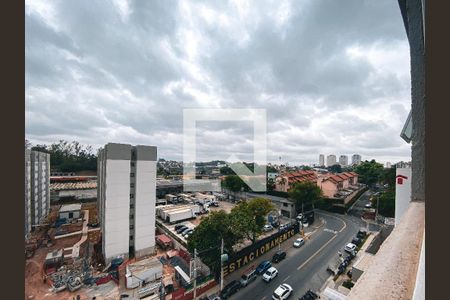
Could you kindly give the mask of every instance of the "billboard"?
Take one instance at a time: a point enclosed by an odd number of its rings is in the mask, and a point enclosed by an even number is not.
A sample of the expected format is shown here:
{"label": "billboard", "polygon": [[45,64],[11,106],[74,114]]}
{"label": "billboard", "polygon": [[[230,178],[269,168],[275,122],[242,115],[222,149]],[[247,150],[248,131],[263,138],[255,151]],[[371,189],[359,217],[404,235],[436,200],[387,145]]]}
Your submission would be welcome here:
{"label": "billboard", "polygon": [[280,244],[289,239],[299,232],[299,223],[295,222],[289,227],[286,230],[280,231],[249,246],[239,251],[234,255],[230,259],[227,263],[224,264],[223,269],[224,276],[229,274],[244,266],[248,265],[258,257],[268,252],[272,249],[276,247]]}

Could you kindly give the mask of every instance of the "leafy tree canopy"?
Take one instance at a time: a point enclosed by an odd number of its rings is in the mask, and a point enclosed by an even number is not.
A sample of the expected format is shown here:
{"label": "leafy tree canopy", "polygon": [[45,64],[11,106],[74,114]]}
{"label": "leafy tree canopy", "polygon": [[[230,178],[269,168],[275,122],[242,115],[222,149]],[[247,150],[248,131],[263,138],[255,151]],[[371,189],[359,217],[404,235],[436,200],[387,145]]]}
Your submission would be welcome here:
{"label": "leafy tree canopy", "polygon": [[87,170],[96,171],[97,169],[97,156],[94,152],[92,147],[88,145],[83,145],[76,141],[69,142],[61,139],[59,142],[49,145],[43,144],[32,145],[29,141],[26,140],[26,146],[32,150],[50,153],[50,164],[52,169],[55,170],[65,172],[74,172]]}
{"label": "leafy tree canopy", "polygon": [[314,207],[314,203],[319,200],[322,196],[322,192],[315,182],[309,181],[303,181],[301,182],[296,182],[289,191],[289,198],[295,205],[297,213],[300,213],[302,210],[302,203],[306,211]]}
{"label": "leafy tree canopy", "polygon": [[358,165],[354,168],[354,171],[359,174],[359,181],[368,185],[368,186],[372,186],[381,181],[382,179],[384,168],[383,164],[379,163],[374,160],[370,160],[372,161],[365,161]]}

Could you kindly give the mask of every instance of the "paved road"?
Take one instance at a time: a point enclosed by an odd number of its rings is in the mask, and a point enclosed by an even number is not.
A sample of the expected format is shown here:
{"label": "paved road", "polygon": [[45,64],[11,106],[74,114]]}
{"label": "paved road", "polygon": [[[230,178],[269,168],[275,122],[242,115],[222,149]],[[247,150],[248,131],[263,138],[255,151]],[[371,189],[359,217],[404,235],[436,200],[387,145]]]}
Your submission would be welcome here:
{"label": "paved road", "polygon": [[[329,263],[337,258],[338,250],[342,251],[343,247],[353,238],[364,222],[357,218],[351,216],[341,215],[324,212],[317,212],[317,215],[325,219],[326,224],[313,234],[310,240],[306,241],[305,245],[298,249],[291,247],[295,238],[289,239],[290,246],[287,250],[287,255],[286,259],[279,263],[273,265],[279,270],[279,275],[269,283],[265,283],[260,276],[254,281],[231,297],[230,299],[255,299],[260,300],[271,299],[272,292],[282,283],[286,283],[292,286],[294,290],[292,299],[297,299],[301,296],[309,289],[318,291],[325,282],[330,276],[326,269]],[[269,255],[270,258],[276,250],[274,248]],[[239,270],[235,272],[243,272]]]}
{"label": "paved road", "polygon": [[[366,204],[370,203],[370,198],[373,194],[373,192],[369,190],[362,194],[361,196],[354,204],[350,209],[348,212],[348,215],[353,216],[360,219],[363,215],[364,212],[366,208],[365,207]],[[373,223],[369,223],[367,226],[369,231],[379,231],[381,228],[381,226]]]}

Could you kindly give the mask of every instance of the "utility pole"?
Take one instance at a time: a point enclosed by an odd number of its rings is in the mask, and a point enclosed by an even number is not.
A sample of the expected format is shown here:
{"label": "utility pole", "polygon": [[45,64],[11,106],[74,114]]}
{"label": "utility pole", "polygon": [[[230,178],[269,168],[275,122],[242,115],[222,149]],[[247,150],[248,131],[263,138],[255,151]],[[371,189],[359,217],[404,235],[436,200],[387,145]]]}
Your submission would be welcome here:
{"label": "utility pole", "polygon": [[224,241],[222,237],[221,244],[221,265],[220,263],[221,268],[221,272],[220,287],[220,291],[224,290],[223,289],[224,274],[223,271],[223,259],[222,259],[224,252]]}
{"label": "utility pole", "polygon": [[376,211],[375,222],[378,223],[378,217],[379,203],[380,198],[381,197],[377,196],[377,204]]}
{"label": "utility pole", "polygon": [[300,224],[301,228],[301,232],[302,238],[305,238],[303,224],[305,218],[304,211],[304,205],[302,201],[302,216]]}
{"label": "utility pole", "polygon": [[193,261],[194,267],[193,273],[194,279],[194,285],[193,296],[193,300],[196,300],[196,291],[197,283],[196,285],[197,271],[197,265],[196,261],[197,255],[197,250],[195,247],[194,252],[194,263]]}

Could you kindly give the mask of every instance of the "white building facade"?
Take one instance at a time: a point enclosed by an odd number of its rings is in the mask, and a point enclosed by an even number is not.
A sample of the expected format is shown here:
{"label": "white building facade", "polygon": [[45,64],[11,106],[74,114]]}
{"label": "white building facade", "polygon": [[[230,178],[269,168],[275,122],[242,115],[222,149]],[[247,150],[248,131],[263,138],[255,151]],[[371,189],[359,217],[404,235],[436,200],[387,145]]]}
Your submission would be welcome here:
{"label": "white building facade", "polygon": [[155,214],[156,192],[156,173],[157,149],[153,146],[132,145],[109,143],[100,151],[98,159],[98,178],[97,197],[99,213],[101,217],[102,239],[102,248],[106,263],[117,257],[137,257],[152,254],[155,248]]}
{"label": "white building facade", "polygon": [[339,163],[340,165],[345,167],[346,166],[348,165],[348,156],[344,155],[340,155],[339,159]]}
{"label": "white building facade", "polygon": [[327,158],[327,167],[329,167],[335,165],[336,165],[337,161],[336,160],[336,156],[334,155],[328,155]]}
{"label": "white building facade", "polygon": [[50,193],[49,189],[50,177],[50,154],[37,151],[33,151],[26,149],[25,152],[25,238],[32,230],[34,225],[39,225],[45,218],[48,214],[50,209]]}
{"label": "white building facade", "polygon": [[324,154],[320,154],[319,157],[319,166],[325,166],[325,158]]}
{"label": "white building facade", "polygon": [[354,154],[352,157],[352,165],[359,165],[361,162],[361,155],[357,154]]}

